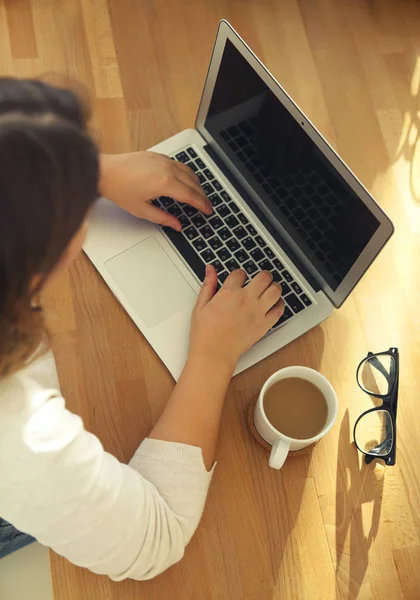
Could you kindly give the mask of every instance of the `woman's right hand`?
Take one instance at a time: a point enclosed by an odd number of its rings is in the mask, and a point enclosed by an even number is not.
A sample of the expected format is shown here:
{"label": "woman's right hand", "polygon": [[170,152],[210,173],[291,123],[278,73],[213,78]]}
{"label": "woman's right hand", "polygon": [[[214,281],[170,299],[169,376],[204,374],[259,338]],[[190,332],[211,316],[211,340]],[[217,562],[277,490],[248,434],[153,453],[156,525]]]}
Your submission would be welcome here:
{"label": "woman's right hand", "polygon": [[221,360],[233,370],[240,356],[265,335],[284,313],[284,302],[281,298],[281,287],[273,282],[271,274],[266,271],[261,272],[252,279],[250,283],[243,287],[246,277],[245,271],[238,270],[231,273],[216,295],[217,275],[213,266],[207,266],[205,279],[196,303],[192,318],[190,342],[190,352],[192,356],[199,354],[211,359]]}

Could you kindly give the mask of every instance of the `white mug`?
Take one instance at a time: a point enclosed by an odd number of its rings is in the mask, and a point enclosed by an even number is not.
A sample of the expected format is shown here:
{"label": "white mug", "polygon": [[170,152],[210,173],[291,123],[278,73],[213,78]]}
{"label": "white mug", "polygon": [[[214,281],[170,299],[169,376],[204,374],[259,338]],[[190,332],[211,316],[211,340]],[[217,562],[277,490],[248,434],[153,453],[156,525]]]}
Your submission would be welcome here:
{"label": "white mug", "polygon": [[[330,382],[320,373],[312,369],[302,366],[292,366],[280,370],[274,373],[265,383],[262,388],[254,410],[254,424],[260,436],[272,446],[269,462],[270,467],[276,469],[280,469],[283,465],[289,452],[302,449],[314,443],[324,436],[332,427],[336,421],[338,410],[338,401],[334,390]],[[269,421],[266,416],[264,411],[263,400],[266,392],[274,383],[282,379],[293,377],[304,379],[314,384],[323,394],[326,400],[328,407],[328,415],[326,423],[323,429],[315,436],[309,439],[296,439],[288,437],[277,430]]]}

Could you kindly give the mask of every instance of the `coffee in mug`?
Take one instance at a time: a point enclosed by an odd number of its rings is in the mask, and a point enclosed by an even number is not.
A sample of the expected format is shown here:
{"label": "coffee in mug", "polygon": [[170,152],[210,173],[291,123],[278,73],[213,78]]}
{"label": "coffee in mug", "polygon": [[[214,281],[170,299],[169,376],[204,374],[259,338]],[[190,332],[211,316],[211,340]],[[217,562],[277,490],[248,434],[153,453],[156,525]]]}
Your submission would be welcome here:
{"label": "coffee in mug", "polygon": [[289,377],[276,381],[267,391],[263,400],[263,406],[266,417],[274,428],[290,438],[301,439],[309,439],[320,433],[326,424],[328,415],[328,406],[324,396],[320,389],[308,380],[296,377]]}
{"label": "coffee in mug", "polygon": [[336,420],[338,411],[338,401],[333,387],[325,377],[315,370],[301,366],[294,366],[285,368],[273,374],[264,384],[261,391],[254,410],[254,424],[260,436],[272,446],[269,462],[270,467],[277,469],[281,468],[289,452],[302,449],[316,442],[330,430]]}

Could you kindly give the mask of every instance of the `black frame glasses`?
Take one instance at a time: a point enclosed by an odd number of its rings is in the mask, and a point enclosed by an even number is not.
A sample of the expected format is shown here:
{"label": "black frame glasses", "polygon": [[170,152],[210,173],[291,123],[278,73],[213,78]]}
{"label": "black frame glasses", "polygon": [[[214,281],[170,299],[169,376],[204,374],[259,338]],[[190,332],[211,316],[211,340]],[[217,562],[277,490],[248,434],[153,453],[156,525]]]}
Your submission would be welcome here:
{"label": "black frame glasses", "polygon": [[[396,459],[396,440],[397,430],[396,425],[399,376],[399,355],[398,348],[392,347],[388,351],[375,354],[371,352],[359,363],[356,374],[356,379],[359,386],[363,391],[371,396],[382,400],[381,404],[362,413],[358,418],[354,426],[353,435],[354,442],[359,451],[365,454],[365,461],[368,465],[375,459],[382,459],[386,465],[395,465]],[[375,419],[375,412],[378,416],[377,423],[381,422],[380,416],[384,419],[382,441],[370,449],[363,448],[360,442],[358,431],[363,431],[364,425]],[[366,366],[383,382],[384,393],[380,393],[377,385],[369,383],[369,390],[362,379]]]}

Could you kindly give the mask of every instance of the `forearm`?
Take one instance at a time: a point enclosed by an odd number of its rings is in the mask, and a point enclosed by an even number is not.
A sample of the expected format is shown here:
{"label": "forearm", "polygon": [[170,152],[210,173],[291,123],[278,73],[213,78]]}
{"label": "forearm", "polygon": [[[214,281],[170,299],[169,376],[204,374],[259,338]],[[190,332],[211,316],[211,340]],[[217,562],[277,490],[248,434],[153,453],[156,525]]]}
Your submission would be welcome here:
{"label": "forearm", "polygon": [[161,416],[149,436],[151,438],[182,443],[202,448],[203,458],[207,469],[211,468],[214,458],[224,400],[234,369],[234,364],[228,365],[216,359],[209,359],[203,355],[189,357],[179,380]]}

